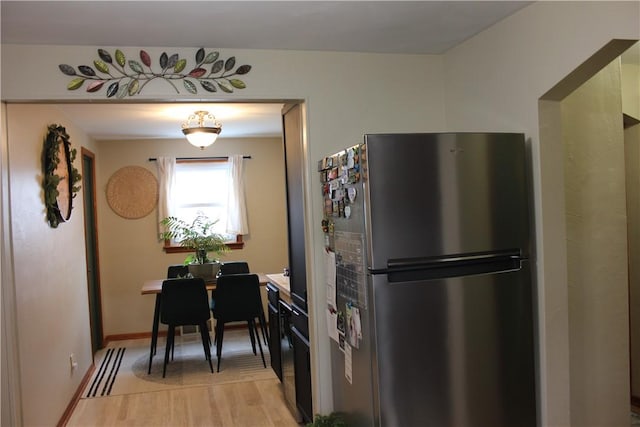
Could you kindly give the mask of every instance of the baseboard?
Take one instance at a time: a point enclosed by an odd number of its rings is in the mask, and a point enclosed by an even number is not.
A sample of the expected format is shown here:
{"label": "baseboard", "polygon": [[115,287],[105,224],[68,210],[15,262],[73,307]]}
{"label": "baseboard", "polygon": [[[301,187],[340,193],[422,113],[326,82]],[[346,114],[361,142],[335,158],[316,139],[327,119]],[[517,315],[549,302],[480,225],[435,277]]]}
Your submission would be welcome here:
{"label": "baseboard", "polygon": [[632,395],[631,398],[631,404],[633,412],[640,414],[640,397]]}
{"label": "baseboard", "polygon": [[[108,343],[113,341],[132,340],[138,339],[151,338],[151,332],[144,332],[140,333],[116,334],[106,336],[103,340],[103,347],[106,347]],[[157,336],[166,336],[166,331],[159,331]]]}
{"label": "baseboard", "polygon": [[93,362],[87,371],[73,396],[69,404],[65,410],[62,416],[57,425],[57,427],[64,427],[69,420],[77,404],[80,399],[82,391],[83,391],[90,380],[95,370],[95,366]]}
{"label": "baseboard", "polygon": [[[103,340],[103,347],[106,347],[110,342],[114,341],[131,340],[138,339],[151,338],[151,332],[144,332],[140,333],[116,334],[106,336]],[[229,324],[225,325],[225,329],[229,330],[232,329],[237,329],[246,328],[246,322],[237,322],[239,323]],[[167,335],[166,331],[159,331],[158,334],[159,337],[163,337]],[[177,330],[175,334],[180,335],[180,330]]]}

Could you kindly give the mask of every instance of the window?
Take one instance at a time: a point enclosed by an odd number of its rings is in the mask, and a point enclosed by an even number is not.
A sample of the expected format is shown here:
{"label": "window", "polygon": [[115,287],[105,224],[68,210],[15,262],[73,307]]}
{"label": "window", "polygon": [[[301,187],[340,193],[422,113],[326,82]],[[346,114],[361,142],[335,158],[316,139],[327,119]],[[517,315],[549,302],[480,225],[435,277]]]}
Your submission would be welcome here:
{"label": "window", "polygon": [[183,162],[176,163],[176,180],[174,188],[174,207],[176,216],[188,222],[192,221],[200,213],[217,222],[215,228],[216,233],[225,234],[227,218],[228,182],[228,162],[224,161],[194,162]]}
{"label": "window", "polygon": [[[227,160],[180,160],[176,161],[175,174],[173,209],[174,215],[188,222],[192,222],[200,212],[213,220],[217,220],[215,232],[225,235],[228,241],[228,246],[233,249],[242,248],[242,235],[228,234],[226,230],[228,206],[229,180],[229,172],[230,164]],[[165,251],[170,252],[180,252],[186,249],[165,241]]]}

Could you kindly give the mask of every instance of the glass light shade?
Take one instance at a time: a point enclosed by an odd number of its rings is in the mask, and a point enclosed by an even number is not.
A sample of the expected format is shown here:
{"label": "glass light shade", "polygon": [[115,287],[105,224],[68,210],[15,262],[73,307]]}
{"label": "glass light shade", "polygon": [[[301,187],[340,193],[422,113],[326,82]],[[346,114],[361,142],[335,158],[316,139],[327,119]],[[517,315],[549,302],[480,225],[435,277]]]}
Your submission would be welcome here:
{"label": "glass light shade", "polygon": [[195,127],[191,128],[186,128],[182,129],[182,131],[186,137],[189,143],[201,149],[203,149],[213,144],[216,140],[221,130],[219,127],[215,128],[207,127]]}
{"label": "glass light shade", "polygon": [[[216,141],[218,135],[221,131],[221,125],[208,111],[200,110],[190,116],[182,126],[182,131],[189,143],[201,149],[208,147]],[[205,126],[205,121],[211,122],[212,126]]]}

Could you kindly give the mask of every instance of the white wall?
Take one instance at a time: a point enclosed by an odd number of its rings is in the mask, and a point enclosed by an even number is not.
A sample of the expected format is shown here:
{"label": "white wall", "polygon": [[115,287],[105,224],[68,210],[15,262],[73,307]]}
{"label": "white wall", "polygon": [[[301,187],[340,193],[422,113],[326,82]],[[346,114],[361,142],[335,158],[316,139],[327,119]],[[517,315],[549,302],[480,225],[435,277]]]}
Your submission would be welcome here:
{"label": "white wall", "polygon": [[445,54],[445,82],[446,116],[448,128],[459,130],[509,130],[525,133],[531,152],[535,211],[537,291],[539,313],[541,413],[543,426],[570,426],[569,384],[568,307],[565,255],[563,168],[563,152],[555,147],[541,146],[539,137],[538,106],[539,98],[599,49],[615,38],[637,40],[640,36],[640,4],[636,2],[536,2]]}
{"label": "white wall", "polygon": [[640,120],[640,64],[638,63],[640,56],[640,41],[623,53],[622,57],[622,105],[623,113]]}
{"label": "white wall", "polygon": [[622,63],[622,77],[623,93],[622,104],[623,112],[628,115],[640,120],[640,78],[637,77],[640,75],[640,65],[636,64],[626,64]]}
{"label": "white wall", "polygon": [[629,342],[627,251],[627,230],[624,139],[622,123],[622,105],[620,59],[604,68],[561,102],[562,134],[565,150],[565,185],[567,240],[567,268],[568,272],[571,410],[571,423],[575,426],[623,425],[629,422]]}
{"label": "white wall", "polygon": [[[201,151],[187,143],[185,139],[147,140],[103,141],[98,142],[100,154],[97,158],[97,194],[99,242],[104,333],[106,337],[117,335],[150,332],[154,301],[154,297],[140,294],[140,288],[144,280],[166,277],[167,266],[171,264],[182,264],[187,253],[165,254],[157,237],[158,212],[156,208],[147,216],[137,219],[125,219],[114,213],[108,205],[105,191],[109,178],[119,169],[126,166],[142,166],[157,176],[156,163],[147,160],[151,157],[167,156],[182,157],[196,157],[202,155]],[[250,234],[244,237],[245,245],[243,249],[231,251],[223,256],[223,260],[246,260],[253,272],[278,273],[287,265],[287,243],[284,156],[281,138],[259,138],[237,139],[220,137],[204,154],[208,156],[227,156],[233,154],[241,154],[253,157],[244,161],[245,193]]]}
{"label": "white wall", "polygon": [[627,202],[628,232],[629,287],[629,299],[631,363],[631,395],[640,400],[640,123],[624,130]]}
{"label": "white wall", "polygon": [[[562,150],[540,146],[538,131],[538,98],[613,38],[640,39],[639,3],[635,2],[536,2],[442,56],[394,55],[268,51],[220,51],[223,56],[234,54],[239,62],[254,65],[247,79],[248,88],[231,95],[219,94],[215,97],[199,94],[198,98],[227,100],[302,99],[306,101],[307,113],[306,145],[308,181],[305,185],[309,199],[310,267],[309,284],[313,286],[311,314],[322,313],[324,297],[322,264],[321,199],[315,175],[315,162],[324,155],[361,141],[364,132],[398,132],[456,130],[496,130],[525,132],[532,156],[537,248],[534,263],[537,267],[539,308],[541,409],[543,425],[558,426],[569,425],[568,348],[568,324],[566,270],[563,260],[564,234],[564,193],[562,189]],[[2,45],[2,100],[104,100],[104,94],[66,91],[67,78],[56,70],[59,63],[81,64],[96,58],[96,48],[77,46],[29,46]],[[317,316],[312,326],[315,409],[323,412],[331,407],[330,398],[328,343],[323,317]],[[161,85],[149,85],[140,99],[189,98],[184,95],[176,95]],[[144,48],[155,57],[163,50]]]}
{"label": "white wall", "polygon": [[[322,213],[321,193],[316,174],[317,161],[323,156],[362,141],[365,132],[401,132],[436,131],[444,129],[442,58],[438,56],[236,50],[232,52],[221,51],[222,58],[235,55],[238,62],[253,65],[252,72],[243,77],[249,87],[233,94],[198,95],[196,99],[237,101],[299,99],[304,100],[306,115],[305,137],[306,191],[307,196],[308,268],[307,280],[311,290],[310,299],[314,411],[325,413],[332,409],[329,345],[324,314],[326,296],[322,284],[324,280],[322,266],[323,239],[320,224]],[[77,46],[46,46],[2,45],[2,96],[4,100],[105,100],[104,94],[65,90],[69,79],[57,70],[59,63],[80,64],[96,59],[96,48]],[[138,101],[195,98],[177,94],[168,84],[159,84],[147,86]],[[144,47],[154,57],[158,57],[164,49]],[[140,301],[141,310],[150,310],[150,303]],[[192,56],[198,48],[188,48],[184,56]],[[138,48],[125,48],[125,52],[137,52]],[[47,78],[36,70],[47,70]],[[25,394],[24,399],[31,399],[31,394]],[[88,336],[85,346],[90,347]]]}
{"label": "white wall", "polygon": [[[89,327],[87,283],[85,253],[82,191],[76,196],[70,220],[54,229],[50,228],[46,220],[42,186],[42,150],[48,124],[59,124],[66,127],[73,148],[80,152],[80,146],[93,148],[93,142],[52,106],[7,105],[11,224],[19,353],[20,361],[19,379],[22,392],[22,413],[24,425],[53,425],[58,421],[92,362]],[[72,371],[70,364],[70,353],[75,355],[78,367]],[[78,155],[75,166],[80,169],[80,156]]]}
{"label": "white wall", "polygon": [[15,318],[15,312],[13,278],[12,257],[10,231],[10,220],[7,207],[9,206],[8,155],[6,104],[2,103],[0,107],[0,128],[1,132],[0,137],[0,191],[1,201],[0,222],[2,231],[0,242],[0,274],[2,286],[0,296],[1,331],[0,348],[1,355],[0,374],[2,381],[0,415],[0,425],[21,425],[21,400],[19,380],[16,370],[18,357]]}

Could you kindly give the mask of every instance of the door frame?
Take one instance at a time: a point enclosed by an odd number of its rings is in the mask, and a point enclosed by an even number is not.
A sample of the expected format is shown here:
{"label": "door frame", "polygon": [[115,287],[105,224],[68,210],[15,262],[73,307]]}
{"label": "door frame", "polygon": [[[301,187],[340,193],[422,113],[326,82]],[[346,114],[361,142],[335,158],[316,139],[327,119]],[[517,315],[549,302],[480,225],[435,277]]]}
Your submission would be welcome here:
{"label": "door frame", "polygon": [[[95,154],[84,147],[81,147],[82,181],[83,189],[86,189],[86,179],[88,172],[91,176],[91,201],[84,197],[84,204],[83,206],[85,218],[84,223],[85,245],[87,259],[91,256],[95,259],[95,264],[92,272],[89,268],[89,262],[87,262],[87,277],[88,305],[90,325],[90,333],[92,344],[92,353],[103,347],[104,336],[102,310],[100,276],[100,269],[99,242],[97,222],[97,208],[96,193]],[[90,247],[87,239],[88,229],[88,223],[93,230],[94,238],[93,247]],[[91,203],[92,208],[91,211],[93,214],[91,218],[87,218],[87,204]],[[85,158],[91,163],[91,170],[87,171],[85,168]],[[95,306],[92,305],[91,298],[92,292],[96,295]],[[97,317],[99,325],[94,324],[94,317]],[[97,342],[94,342],[94,335],[97,331]],[[82,194],[86,196],[86,191]]]}

